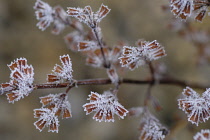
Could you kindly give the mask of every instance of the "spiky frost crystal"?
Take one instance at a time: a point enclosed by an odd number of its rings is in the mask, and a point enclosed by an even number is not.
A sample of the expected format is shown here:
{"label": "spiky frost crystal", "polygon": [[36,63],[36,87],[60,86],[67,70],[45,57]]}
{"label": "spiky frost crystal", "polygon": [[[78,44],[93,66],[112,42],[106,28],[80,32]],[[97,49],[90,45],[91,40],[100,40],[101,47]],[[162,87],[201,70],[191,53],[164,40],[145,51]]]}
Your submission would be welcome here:
{"label": "spiky frost crystal", "polygon": [[160,58],[166,56],[166,54],[164,48],[155,40],[151,42],[141,40],[137,42],[138,47],[134,47],[126,46],[123,47],[123,52],[121,56],[120,58],[119,56],[120,62],[122,67],[127,67],[132,70],[133,70],[138,67],[147,63],[148,62],[159,59]]}
{"label": "spiky frost crystal", "polygon": [[9,67],[11,71],[10,78],[11,79],[9,83],[5,83],[1,85],[1,89],[2,93],[6,93],[8,99],[10,103],[14,103],[14,101],[18,101],[19,100],[25,96],[27,96],[32,92],[34,87],[33,88],[34,74],[34,70],[32,66],[27,64],[27,60],[24,58],[19,58],[21,59],[17,59],[9,65],[7,66]]}
{"label": "spiky frost crystal", "polygon": [[91,92],[91,96],[90,94],[88,100],[90,100],[90,103],[87,103],[83,105],[84,111],[86,111],[86,115],[87,115],[93,112],[96,112],[94,116],[93,117],[96,121],[103,122],[101,121],[110,122],[114,122],[114,115],[116,115],[120,118],[123,119],[126,115],[128,112],[118,101],[117,97],[111,92],[110,91],[106,91],[101,95],[95,92]]}
{"label": "spiky frost crystal", "polygon": [[201,130],[201,132],[199,132],[192,138],[195,140],[210,140],[210,130],[208,129],[204,130]]}
{"label": "spiky frost crystal", "polygon": [[186,87],[183,91],[182,93],[184,96],[184,98],[182,99],[178,99],[178,104],[180,109],[181,109],[187,114],[188,120],[189,121],[193,124],[196,124],[198,126],[199,123],[204,122],[209,119],[210,115],[210,113],[209,106],[210,106],[209,102],[210,98],[209,97],[210,89],[208,89],[204,92],[202,96],[201,96],[192,89],[190,87]]}
{"label": "spiky frost crystal", "polygon": [[163,140],[168,133],[168,131],[165,127],[160,124],[159,120],[152,115],[148,112],[146,114],[145,112],[143,119],[142,117],[139,129],[140,131],[140,135],[139,140]]}
{"label": "spiky frost crystal", "polygon": [[78,8],[68,7],[67,14],[68,12],[68,15],[76,18],[81,22],[85,23],[86,24],[91,28],[96,28],[98,23],[110,12],[110,9],[106,6],[102,4],[100,8],[96,13],[92,12],[92,8],[90,6],[86,6],[82,9],[83,8]]}
{"label": "spiky frost crystal", "polygon": [[56,67],[55,65],[53,72],[55,73],[53,74],[49,74],[47,78],[47,81],[50,82],[72,82],[73,80],[72,72],[73,72],[71,59],[70,59],[69,55],[62,55],[64,56],[60,56],[60,59],[62,66],[56,64]]}

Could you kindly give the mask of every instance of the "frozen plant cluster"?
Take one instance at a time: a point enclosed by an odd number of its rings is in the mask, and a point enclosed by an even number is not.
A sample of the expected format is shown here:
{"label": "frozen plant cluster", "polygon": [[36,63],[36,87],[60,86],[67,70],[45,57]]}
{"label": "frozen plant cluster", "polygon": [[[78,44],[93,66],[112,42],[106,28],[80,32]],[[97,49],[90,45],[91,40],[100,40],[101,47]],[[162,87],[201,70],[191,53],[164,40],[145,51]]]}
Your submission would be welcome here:
{"label": "frozen plant cluster", "polygon": [[[100,93],[91,91],[86,103],[82,106],[87,115],[92,114],[95,121],[102,122],[115,122],[116,118],[123,119],[127,116],[140,117],[139,134],[139,140],[163,140],[169,135],[169,129],[165,127],[151,111],[153,109],[157,112],[162,109],[161,105],[156,97],[152,94],[154,86],[162,84],[169,84],[177,86],[186,87],[182,92],[183,96],[178,99],[179,108],[187,114],[188,121],[197,126],[201,123],[206,122],[210,117],[210,88],[204,88],[207,90],[200,95],[191,88],[197,88],[204,89],[203,85],[180,80],[174,78],[167,73],[167,68],[165,64],[155,61],[167,56],[165,49],[158,40],[148,41],[140,38],[134,45],[130,45],[122,41],[114,45],[107,44],[103,39],[102,30],[99,23],[110,13],[111,9],[103,3],[95,13],[89,5],[82,8],[67,7],[66,11],[60,6],[51,7],[49,4],[41,0],[36,0],[34,7],[36,17],[38,21],[37,26],[42,31],[46,30],[53,23],[52,33],[56,35],[60,34],[65,28],[72,28],[73,31],[67,34],[64,38],[66,44],[71,51],[82,54],[86,60],[86,64],[94,68],[98,68],[105,71],[107,78],[89,79],[78,80],[73,78],[73,70],[71,57],[68,54],[60,56],[60,64],[55,65],[51,73],[47,75],[46,83],[34,83],[34,70],[33,66],[28,64],[26,58],[20,58],[15,60],[8,65],[11,72],[10,77],[10,81],[5,83],[1,84],[1,88],[0,93],[7,96],[9,103],[13,103],[27,96],[33,91],[37,89],[60,88],[66,88],[63,92],[49,94],[40,98],[41,107],[34,110],[34,116],[37,120],[33,123],[39,131],[43,131],[47,127],[49,132],[54,132],[58,133],[60,124],[60,119],[67,119],[72,117],[71,105],[69,101],[69,94],[72,88],[79,87],[85,85],[106,85],[111,84],[110,88]],[[209,36],[210,32],[198,30],[191,27],[187,18],[193,17],[196,20],[202,22],[208,11],[210,4],[210,0],[169,0],[169,4],[165,11],[171,11],[175,16],[181,20],[175,19],[170,23],[168,28],[179,33],[182,37],[196,45],[199,52],[199,57],[206,60],[210,58],[208,46],[210,46]],[[129,109],[123,106],[119,99],[120,88],[122,84],[137,84],[141,85],[146,84],[148,85],[145,96],[143,105]],[[150,74],[144,79],[139,80],[124,78],[124,74],[129,71],[132,71],[144,65]],[[194,140],[210,140],[210,129],[200,131],[194,136]],[[83,27],[84,23],[87,29]]]}

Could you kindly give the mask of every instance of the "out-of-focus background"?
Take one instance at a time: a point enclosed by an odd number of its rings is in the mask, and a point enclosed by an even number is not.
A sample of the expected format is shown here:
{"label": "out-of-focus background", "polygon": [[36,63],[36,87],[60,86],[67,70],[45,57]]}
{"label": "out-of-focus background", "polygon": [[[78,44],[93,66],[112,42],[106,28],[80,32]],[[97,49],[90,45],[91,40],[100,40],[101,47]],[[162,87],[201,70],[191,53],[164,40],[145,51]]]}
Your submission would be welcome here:
{"label": "out-of-focus background", "polygon": [[[157,40],[164,46],[167,53],[167,57],[157,60],[166,64],[169,74],[179,79],[204,83],[210,82],[210,68],[208,65],[197,67],[196,62],[196,48],[189,42],[178,37],[176,33],[172,32],[166,28],[167,24],[173,16],[170,12],[161,11],[161,5],[169,4],[167,0],[44,0],[52,6],[61,5],[66,11],[66,7],[83,7],[89,4],[92,8],[96,12],[102,3],[112,9],[106,18],[102,20],[101,26],[104,37],[104,41],[109,45],[114,45],[121,40],[126,40],[132,47],[137,39],[143,38],[149,41]],[[78,53],[71,52],[66,46],[63,37],[73,29],[67,29],[59,35],[55,35],[51,34],[50,26],[46,31],[39,30],[36,26],[37,22],[33,8],[35,0],[25,1],[27,0],[0,0],[0,82],[4,83],[8,81],[10,72],[7,66],[12,61],[17,58],[23,57],[27,58],[29,64],[32,64],[35,70],[35,83],[42,83],[46,82],[46,75],[50,73],[56,63],[59,63],[59,56],[65,54],[69,54],[72,60],[74,72],[73,73],[75,79],[102,78],[107,78],[106,72],[102,69],[98,69],[85,65],[85,58]],[[65,120],[60,119],[60,124],[59,133],[48,133],[46,128],[43,132],[39,132],[33,124],[37,119],[33,118],[33,109],[42,107],[38,97],[50,94],[64,92],[66,89],[59,89],[37,90],[30,94],[31,95],[11,105],[3,94],[0,98],[0,140],[58,140],[56,139],[68,140],[137,140],[139,135],[138,128],[140,118],[129,118],[127,117],[123,120],[116,119],[115,123],[101,123],[97,122],[92,119],[93,114],[86,116],[83,110],[82,105],[87,102],[87,98],[90,91],[102,92],[109,89],[110,85],[105,86],[86,86],[75,88],[70,91],[69,99],[72,106],[73,118]],[[209,122],[199,125],[201,127],[196,127],[187,122],[186,115],[178,108],[177,99],[181,94],[182,88],[174,86],[158,85],[153,88],[152,93],[160,102],[163,108],[161,112],[152,111],[161,122],[169,128],[176,128],[176,131],[172,131],[171,136],[167,139],[181,140],[192,139],[193,135],[202,128],[208,128]],[[143,105],[143,101],[146,92],[147,86],[139,85],[122,85],[118,94],[120,103],[127,108],[129,108]],[[134,71],[125,73],[125,77],[139,79],[143,79],[149,75],[147,66],[138,68]],[[200,26],[208,29],[210,21],[207,16],[203,23],[195,23],[195,26]],[[183,121],[176,120],[176,118],[184,118]]]}

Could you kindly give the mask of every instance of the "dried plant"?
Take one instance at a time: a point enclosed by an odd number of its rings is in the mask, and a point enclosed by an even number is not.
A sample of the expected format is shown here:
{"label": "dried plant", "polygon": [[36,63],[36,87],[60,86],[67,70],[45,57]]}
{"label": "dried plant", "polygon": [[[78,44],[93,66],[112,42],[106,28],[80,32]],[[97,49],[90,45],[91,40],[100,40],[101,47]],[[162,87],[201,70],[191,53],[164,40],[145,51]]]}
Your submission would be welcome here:
{"label": "dried plant", "polygon": [[[75,114],[71,110],[71,105],[68,99],[68,95],[72,88],[84,85],[101,85],[112,84],[112,88],[105,91],[101,94],[92,91],[88,98],[89,102],[82,105],[87,115],[93,113],[93,119],[100,122],[115,122],[116,115],[120,119],[124,119],[127,115],[131,116],[140,117],[139,132],[140,130],[139,140],[164,140],[169,134],[169,129],[162,125],[152,112],[149,105],[152,105],[153,109],[158,112],[162,109],[158,101],[152,94],[152,88],[156,85],[170,85],[186,87],[182,92],[183,96],[178,99],[178,105],[180,109],[186,113],[189,122],[197,126],[201,123],[206,122],[210,117],[210,88],[203,84],[183,80],[179,80],[169,75],[167,72],[165,64],[154,63],[154,60],[161,61],[166,58],[167,54],[164,47],[157,40],[147,41],[140,39],[134,45],[130,45],[123,43],[111,46],[107,45],[104,40],[100,23],[111,11],[106,5],[102,4],[97,12],[93,12],[91,6],[86,6],[82,8],[67,7],[67,12],[60,6],[52,7],[47,3],[37,0],[34,7],[36,17],[38,21],[37,25],[39,29],[43,31],[53,23],[52,33],[58,35],[66,28],[70,27],[74,30],[63,38],[69,49],[75,52],[80,53],[86,58],[86,64],[95,68],[99,68],[106,71],[108,78],[92,79],[85,79],[79,80],[73,79],[73,70],[71,58],[68,54],[60,56],[61,65],[56,64],[51,73],[47,75],[47,83],[34,83],[34,70],[33,66],[28,64],[26,58],[20,58],[8,65],[11,72],[9,82],[1,84],[0,94],[7,96],[9,103],[13,103],[27,96],[36,89],[59,88],[65,88],[64,92],[51,94],[45,96],[40,98],[41,108],[34,109],[34,118],[38,119],[34,124],[36,128],[41,132],[47,126],[49,132],[59,132],[59,116],[63,119],[71,118]],[[170,10],[176,17],[181,18],[181,20],[173,18],[171,23],[167,26],[172,30],[175,31],[181,36],[193,43],[198,49],[199,55],[198,59],[204,61],[209,58],[210,54],[206,52],[207,48],[210,44],[208,31],[203,31],[192,27],[191,22],[186,19],[194,15],[194,19],[201,22],[206,14],[210,5],[210,0],[170,0],[170,4],[164,7],[165,12]],[[122,84],[138,84],[140,85],[147,84],[146,96],[143,104],[139,107],[128,109],[122,105],[118,99],[118,95],[119,89]],[[119,73],[123,71],[135,70],[144,65],[146,65],[150,74],[149,78],[141,80],[123,78]],[[194,140],[205,140],[210,139],[210,135],[209,130],[202,130],[194,136]],[[200,95],[191,88],[203,89],[207,90]],[[83,26],[83,22],[88,27],[87,31]]]}

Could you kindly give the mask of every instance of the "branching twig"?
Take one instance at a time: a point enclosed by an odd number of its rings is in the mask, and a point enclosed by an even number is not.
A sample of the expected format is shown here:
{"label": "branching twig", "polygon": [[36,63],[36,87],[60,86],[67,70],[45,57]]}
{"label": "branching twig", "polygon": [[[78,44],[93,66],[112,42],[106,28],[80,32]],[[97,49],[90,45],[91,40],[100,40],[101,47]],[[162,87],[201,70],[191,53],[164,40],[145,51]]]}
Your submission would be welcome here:
{"label": "branching twig", "polygon": [[[210,87],[210,85],[204,85],[199,83],[195,83],[189,82],[183,80],[179,80],[172,78],[166,78],[159,80],[158,84],[163,85],[171,85],[183,87],[190,86],[192,88],[196,88],[205,90],[205,89]],[[103,85],[112,84],[111,80],[109,79],[86,79],[84,80],[78,80],[76,84],[75,83],[70,86],[72,87],[86,85]],[[44,83],[42,84],[36,84],[34,85],[35,89],[42,89],[59,88],[64,88],[69,87],[69,83],[64,83],[54,84]],[[127,79],[123,79],[118,82],[121,84],[131,84],[142,85],[149,84],[155,81],[151,80],[141,80]]]}

